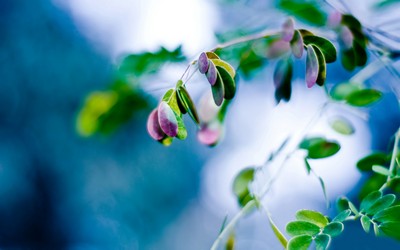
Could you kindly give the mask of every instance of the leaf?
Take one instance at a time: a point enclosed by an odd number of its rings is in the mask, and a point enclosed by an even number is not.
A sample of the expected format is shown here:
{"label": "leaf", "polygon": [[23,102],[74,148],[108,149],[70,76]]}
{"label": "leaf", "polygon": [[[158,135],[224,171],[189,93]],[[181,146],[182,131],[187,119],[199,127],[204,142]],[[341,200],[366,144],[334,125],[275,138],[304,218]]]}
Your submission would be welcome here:
{"label": "leaf", "polygon": [[371,222],[370,218],[368,216],[364,215],[362,215],[361,220],[360,219],[363,228],[366,233],[369,233]]}
{"label": "leaf", "polygon": [[289,102],[291,95],[291,81],[292,77],[293,67],[291,60],[280,60],[277,64],[274,73],[273,77],[275,88],[275,98],[278,104],[282,99]]}
{"label": "leaf", "polygon": [[313,45],[311,46],[313,47],[317,57],[318,63],[318,76],[316,82],[319,86],[323,86],[324,83],[326,79],[326,64],[324,56],[320,50],[319,49],[319,48]]}
{"label": "leaf", "polygon": [[192,100],[190,96],[185,87],[181,86],[177,88],[178,101],[179,99],[179,101],[192,119],[196,124],[199,124],[200,123],[198,113],[193,101]]}
{"label": "leaf", "polygon": [[219,73],[217,73],[217,80],[214,85],[213,85],[211,89],[212,89],[213,98],[216,105],[219,106],[222,104],[224,98],[225,92],[223,82],[221,77]]}
{"label": "leaf", "polygon": [[314,45],[321,50],[321,51],[324,56],[326,63],[330,63],[335,62],[337,58],[337,54],[335,46],[328,40],[322,37],[317,36],[313,35],[308,35],[303,37],[303,41],[305,45]]}
{"label": "leaf", "polygon": [[379,91],[374,89],[363,89],[352,93],[348,95],[346,99],[347,103],[353,106],[355,106],[360,107],[369,105],[381,99],[383,93]]}
{"label": "leaf", "polygon": [[351,214],[351,210],[349,209],[345,209],[347,210],[344,210],[337,215],[332,221],[333,222],[342,222],[346,220],[350,215]]}
{"label": "leaf", "polygon": [[378,224],[374,223],[373,226],[375,236],[379,236],[380,235],[379,231],[379,227]]}
{"label": "leaf", "polygon": [[269,59],[273,59],[278,58],[282,56],[291,50],[290,43],[284,41],[280,39],[275,39],[270,39],[266,41],[265,50],[266,57]]}
{"label": "leaf", "polygon": [[318,78],[319,68],[318,59],[316,53],[314,49],[311,45],[307,45],[307,49],[306,68],[306,79],[307,87],[310,88],[314,86]]}
{"label": "leaf", "polygon": [[310,24],[316,25],[318,26],[322,26],[325,24],[326,20],[326,14],[321,11],[319,6],[314,2],[297,1],[291,0],[280,0],[278,3],[278,7],[299,19]]}
{"label": "leaf", "polygon": [[386,176],[392,176],[392,174],[389,169],[388,169],[385,167],[377,165],[373,165],[372,168],[372,170],[376,173]]}
{"label": "leaf", "polygon": [[336,206],[337,204],[337,209],[340,211],[344,211],[349,209],[350,208],[349,205],[349,200],[345,197],[340,197],[337,199]]}
{"label": "leaf", "polygon": [[359,160],[356,165],[357,165],[357,168],[361,171],[372,171],[372,166],[375,165],[384,165],[388,162],[388,158],[386,154],[381,152],[375,152]]}
{"label": "leaf", "polygon": [[337,142],[331,141],[324,141],[311,145],[308,149],[308,153],[307,157],[313,159],[317,159],[329,157],[335,154],[340,150],[340,146]]}
{"label": "leaf", "polygon": [[393,206],[380,211],[373,216],[373,220],[381,222],[390,222],[388,221],[396,222],[400,222],[400,205],[395,205],[397,206]]}
{"label": "leaf", "polygon": [[346,118],[342,117],[337,117],[329,121],[330,126],[337,132],[344,135],[350,135],[354,133],[355,131],[354,127]]}
{"label": "leaf", "polygon": [[357,65],[356,64],[356,59],[355,50],[352,48],[348,49],[343,49],[339,52],[341,52],[341,62],[343,66],[346,70],[351,71],[355,69]]}
{"label": "leaf", "polygon": [[213,121],[215,122],[207,123],[203,124],[197,134],[197,137],[199,141],[203,144],[210,146],[214,146],[218,143],[222,136],[223,132],[223,128],[220,122],[218,121]]}
{"label": "leaf", "polygon": [[379,227],[379,228],[384,235],[391,237],[397,240],[400,240],[400,222],[383,222]]}
{"label": "leaf", "polygon": [[379,190],[383,184],[387,181],[387,177],[381,175],[376,173],[372,172],[372,176],[371,174],[369,177],[364,183],[359,193],[359,198],[362,199],[367,196],[371,192]]}
{"label": "leaf", "polygon": [[205,54],[204,52],[200,54],[198,61],[198,66],[200,73],[204,74],[208,71],[209,65],[209,61],[207,57],[206,52]]}
{"label": "leaf", "polygon": [[302,57],[304,49],[303,40],[301,33],[297,30],[295,30],[294,33],[292,40],[290,42],[291,49],[294,56],[299,59]]}
{"label": "leaf", "polygon": [[354,40],[353,43],[353,47],[355,54],[355,59],[356,65],[361,67],[366,65],[368,58],[366,50],[357,40]]}
{"label": "leaf", "polygon": [[232,79],[234,79],[236,72],[235,74],[235,69],[228,63],[227,62],[220,59],[211,59],[211,61],[215,64],[213,65],[221,67],[223,68],[228,72]]}
{"label": "leaf", "polygon": [[221,77],[224,87],[224,98],[228,100],[230,100],[234,98],[236,90],[235,80],[232,78],[228,71],[225,70],[225,68],[218,66],[216,66],[218,72]]}
{"label": "leaf", "polygon": [[220,59],[218,55],[216,53],[212,52],[206,52],[207,57],[210,59]]}
{"label": "leaf", "polygon": [[235,236],[232,232],[227,240],[225,247],[225,250],[234,250],[235,244]]}
{"label": "leaf", "polygon": [[374,191],[367,195],[362,201],[360,205],[360,209],[363,213],[363,211],[367,211],[376,201],[382,197],[382,192],[380,191]]}
{"label": "leaf", "polygon": [[303,39],[305,36],[314,36],[314,35],[311,31],[304,29],[300,29],[297,31],[299,31]]}
{"label": "leaf", "polygon": [[330,235],[332,237],[334,237],[342,233],[344,228],[344,227],[343,223],[339,222],[332,222],[326,226],[323,230],[323,233]]}
{"label": "leaf", "polygon": [[169,99],[169,101],[167,101],[167,103],[176,114],[178,114],[179,117],[181,114],[180,108],[178,102],[177,94],[175,90],[174,90],[171,95]]}
{"label": "leaf", "polygon": [[293,222],[289,222],[286,226],[286,230],[289,235],[293,236],[304,235],[304,234],[312,236],[319,233],[320,232],[320,228],[316,225],[310,222],[304,221],[291,221]]}
{"label": "leaf", "polygon": [[339,101],[346,100],[347,96],[351,95],[350,94],[359,90],[361,90],[360,86],[357,84],[349,83],[345,82],[347,83],[342,83],[335,85],[332,89],[330,94],[333,99]]}
{"label": "leaf", "polygon": [[305,166],[306,166],[307,174],[311,174],[310,173],[312,169],[307,159],[308,158],[304,158]]}
{"label": "leaf", "polygon": [[170,88],[172,89],[170,89],[163,95],[162,100],[162,101],[167,102],[170,100],[172,93],[173,95],[174,89]]}
{"label": "leaf", "polygon": [[241,171],[238,174],[235,178],[233,184],[233,191],[237,198],[239,203],[242,207],[246,205],[251,199],[252,201],[252,195],[250,194],[249,185],[254,179],[255,168],[246,168]]}
{"label": "leaf", "polygon": [[290,239],[288,243],[287,250],[307,250],[310,245],[312,242],[312,236],[306,235],[298,235],[300,236],[296,236]]}
{"label": "leaf", "polygon": [[396,196],[392,194],[388,194],[383,196],[379,199],[368,209],[366,209],[366,213],[372,215],[373,215],[382,210],[392,205],[394,202],[396,198]]}
{"label": "leaf", "polygon": [[322,178],[320,177],[318,177],[321,187],[323,192],[324,198],[325,199],[327,208],[329,208],[330,204],[326,190],[325,184]]}
{"label": "leaf", "polygon": [[206,76],[209,83],[213,86],[215,85],[218,79],[218,73],[215,65],[211,60],[209,63],[209,67],[206,73]]}
{"label": "leaf", "polygon": [[315,240],[316,246],[316,250],[324,250],[328,249],[329,243],[330,245],[331,237],[329,235],[325,234],[320,234],[316,236],[314,240]]}
{"label": "leaf", "polygon": [[162,130],[159,124],[158,118],[158,114],[157,109],[154,109],[150,114],[147,121],[147,130],[150,136],[155,140],[160,140],[164,138],[165,137],[165,133]]}
{"label": "leaf", "polygon": [[326,226],[328,224],[328,220],[324,215],[317,211],[309,210],[299,210],[296,214],[296,219],[300,221],[306,221],[314,224],[322,228]]}
{"label": "leaf", "polygon": [[359,212],[351,201],[348,201],[348,204],[351,211],[357,216],[359,215]]}
{"label": "leaf", "polygon": [[282,28],[282,40],[287,41],[285,42],[290,42],[292,40],[294,33],[294,22],[293,18],[290,17],[283,23]]}
{"label": "leaf", "polygon": [[311,146],[321,143],[325,141],[325,139],[321,137],[310,137],[303,139],[299,146],[299,148],[308,150]]}
{"label": "leaf", "polygon": [[352,49],[354,40],[354,37],[350,29],[346,26],[341,26],[340,32],[339,33],[339,37],[341,44],[344,48],[346,50]]}
{"label": "leaf", "polygon": [[178,131],[178,127],[177,120],[175,116],[174,112],[168,104],[164,101],[163,101],[159,104],[158,111],[158,118],[160,125],[161,128],[165,134],[171,137],[175,137],[177,135]]}
{"label": "leaf", "polygon": [[275,224],[272,219],[271,216],[268,215],[269,222],[272,229],[275,235],[283,247],[286,249],[288,243],[286,238],[283,234]]}
{"label": "leaf", "polygon": [[182,117],[175,113],[175,116],[177,120],[178,130],[176,137],[181,140],[182,140],[186,139],[187,135],[187,131],[184,123]]}

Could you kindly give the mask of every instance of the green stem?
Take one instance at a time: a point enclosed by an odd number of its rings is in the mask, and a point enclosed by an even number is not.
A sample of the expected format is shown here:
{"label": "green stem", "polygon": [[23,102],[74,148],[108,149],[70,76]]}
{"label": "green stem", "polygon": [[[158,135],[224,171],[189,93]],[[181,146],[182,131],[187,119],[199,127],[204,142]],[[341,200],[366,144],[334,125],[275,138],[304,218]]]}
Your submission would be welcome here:
{"label": "green stem", "polygon": [[[393,146],[393,148],[392,155],[390,163],[389,171],[392,175],[393,174],[396,164],[396,159],[398,152],[398,145],[400,137],[400,126],[395,134],[394,148]],[[389,182],[390,181],[392,180],[392,176],[390,174],[387,178],[386,182],[383,184],[379,190],[382,191],[386,188]]]}
{"label": "green stem", "polygon": [[376,60],[360,70],[359,72],[352,76],[349,80],[349,82],[359,84],[361,84],[366,80],[370,78],[380,70],[385,67],[386,63],[390,62],[391,60],[390,58],[386,57],[385,57],[380,60]]}
{"label": "green stem", "polygon": [[218,247],[222,239],[224,239],[233,229],[239,220],[241,218],[247,214],[256,206],[256,202],[255,200],[251,200],[246,204],[224,228],[221,232],[218,237],[214,242],[211,248],[211,250],[215,250],[219,248]]}

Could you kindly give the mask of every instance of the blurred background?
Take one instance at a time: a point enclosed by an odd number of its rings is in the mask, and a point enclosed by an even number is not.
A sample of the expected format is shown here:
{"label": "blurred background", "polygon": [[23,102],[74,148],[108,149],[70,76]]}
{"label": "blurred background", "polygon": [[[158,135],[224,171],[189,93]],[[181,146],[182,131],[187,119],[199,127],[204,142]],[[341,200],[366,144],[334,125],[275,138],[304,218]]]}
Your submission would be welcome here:
{"label": "blurred background", "polygon": [[[292,101],[276,105],[273,95],[272,67],[267,67],[251,80],[239,79],[239,89],[226,120],[225,137],[216,148],[208,148],[197,142],[194,124],[188,125],[189,135],[186,141],[176,141],[168,148],[150,138],[146,131],[147,116],[164,92],[175,84],[184,70],[186,62],[162,67],[160,75],[142,85],[146,99],[146,104],[118,129],[109,135],[80,136],[76,127],[77,116],[89,93],[108,89],[115,78],[116,65],[124,54],[158,50],[162,46],[172,51],[180,45],[189,61],[219,42],[215,35],[237,30],[258,31],[262,28],[278,28],[288,15],[274,8],[274,2],[250,0],[228,1],[174,0],[170,1],[152,0],[1,0],[0,5],[0,203],[0,249],[208,249],[212,244],[226,215],[230,219],[239,209],[231,188],[234,176],[245,167],[262,163],[272,150],[276,149],[286,137],[305,125],[324,101],[321,88],[306,89],[304,82],[304,60],[296,62]],[[355,167],[357,160],[375,150],[390,151],[390,139],[400,124],[399,101],[399,79],[394,77],[392,72],[382,69],[366,83],[384,92],[384,99],[370,108],[361,110],[361,117],[346,109],[329,109],[312,129],[309,134],[323,135],[341,142],[342,150],[332,158],[312,162],[315,171],[324,178],[328,194],[332,202],[341,194],[355,199],[365,178]],[[293,158],[265,201],[277,225],[282,229],[299,208],[316,209],[331,215],[336,213],[334,206],[327,208],[317,179],[307,176],[301,155]],[[266,215],[256,212],[237,225],[237,249],[281,249],[271,231]],[[368,27],[379,27],[392,34],[399,34],[398,5],[378,10],[371,8],[375,1],[366,1],[361,7],[357,0],[344,3],[332,1],[332,5],[342,11],[349,10]],[[332,249],[399,249],[399,243],[387,238],[376,238],[363,232],[360,225],[350,222],[342,235],[332,242]],[[356,126],[356,133],[350,136],[339,135],[330,129],[327,120],[334,114],[343,114]],[[338,62],[328,66],[328,79],[330,86],[345,81],[353,74],[344,70]],[[195,74],[189,89],[197,102],[207,82]],[[388,39],[384,43],[399,50],[398,41]]]}

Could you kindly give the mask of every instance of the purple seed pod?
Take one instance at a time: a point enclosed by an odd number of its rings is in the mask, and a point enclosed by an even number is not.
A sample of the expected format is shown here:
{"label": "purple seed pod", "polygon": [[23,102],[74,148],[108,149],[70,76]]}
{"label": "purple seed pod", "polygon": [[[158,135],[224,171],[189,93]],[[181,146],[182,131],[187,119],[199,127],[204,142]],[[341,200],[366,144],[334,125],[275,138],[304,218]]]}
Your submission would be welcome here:
{"label": "purple seed pod", "polygon": [[158,113],[157,109],[154,109],[150,114],[147,121],[147,130],[150,136],[155,140],[161,140],[163,137],[164,139],[165,134],[162,130],[159,123],[158,117]]}
{"label": "purple seed pod", "polygon": [[223,132],[223,128],[221,124],[217,121],[209,124],[204,124],[198,132],[197,137],[200,143],[210,146],[214,146],[218,143],[222,136]]}
{"label": "purple seed pod", "polygon": [[290,42],[292,40],[294,33],[294,22],[292,18],[289,18],[283,23],[282,28],[282,40],[284,40],[286,42]]}
{"label": "purple seed pod", "polygon": [[208,71],[209,63],[209,59],[207,57],[206,52],[205,54],[204,52],[200,54],[198,61],[198,66],[200,73],[204,74]]}
{"label": "purple seed pod", "polygon": [[171,137],[175,137],[177,135],[178,131],[178,123],[175,115],[174,112],[171,108],[166,102],[162,101],[159,105],[158,110],[158,118],[160,126],[163,132],[167,135]]}
{"label": "purple seed pod", "polygon": [[209,61],[209,66],[208,70],[206,74],[206,76],[209,82],[212,86],[215,85],[215,84],[217,80],[218,75],[217,74],[217,70],[215,64],[211,61]]}

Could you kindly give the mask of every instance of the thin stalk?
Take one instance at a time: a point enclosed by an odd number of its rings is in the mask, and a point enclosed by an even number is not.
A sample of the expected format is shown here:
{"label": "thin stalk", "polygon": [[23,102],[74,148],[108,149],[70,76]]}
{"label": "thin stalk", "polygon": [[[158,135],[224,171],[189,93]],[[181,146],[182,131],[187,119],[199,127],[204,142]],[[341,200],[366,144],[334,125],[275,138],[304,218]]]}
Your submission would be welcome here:
{"label": "thin stalk", "polygon": [[256,206],[256,202],[255,200],[251,200],[246,204],[224,228],[221,232],[218,237],[214,242],[211,248],[211,250],[215,250],[219,248],[218,247],[222,239],[224,239],[227,235],[235,226],[236,224],[239,220],[241,218],[247,214]]}
{"label": "thin stalk", "polygon": [[380,70],[385,67],[386,63],[388,63],[392,60],[389,59],[391,58],[385,57],[380,60],[376,60],[365,67],[363,68],[353,76],[349,79],[349,82],[356,83],[362,83],[366,80],[370,78]]}
{"label": "thin stalk", "polygon": [[[389,172],[392,174],[394,171],[396,164],[396,158],[398,154],[398,145],[400,137],[400,126],[399,128],[395,134],[394,149],[393,147],[392,155],[390,163]],[[379,190],[381,191],[385,189],[390,181],[392,180],[392,176],[390,174],[387,178],[386,182],[383,184]]]}

